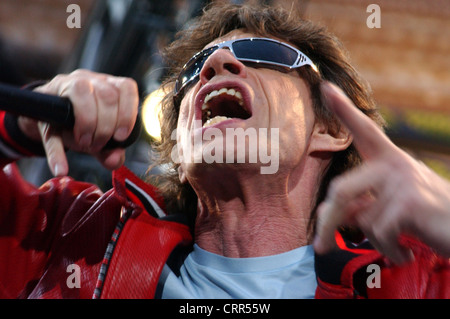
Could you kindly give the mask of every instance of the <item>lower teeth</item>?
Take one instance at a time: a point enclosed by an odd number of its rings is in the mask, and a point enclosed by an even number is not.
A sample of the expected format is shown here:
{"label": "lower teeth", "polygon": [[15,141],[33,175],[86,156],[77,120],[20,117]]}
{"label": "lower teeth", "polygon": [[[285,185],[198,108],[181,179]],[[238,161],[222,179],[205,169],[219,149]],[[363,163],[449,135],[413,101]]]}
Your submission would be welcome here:
{"label": "lower teeth", "polygon": [[217,116],[211,119],[208,118],[203,127],[207,127],[215,124],[226,120],[231,119],[231,118],[223,116]]}

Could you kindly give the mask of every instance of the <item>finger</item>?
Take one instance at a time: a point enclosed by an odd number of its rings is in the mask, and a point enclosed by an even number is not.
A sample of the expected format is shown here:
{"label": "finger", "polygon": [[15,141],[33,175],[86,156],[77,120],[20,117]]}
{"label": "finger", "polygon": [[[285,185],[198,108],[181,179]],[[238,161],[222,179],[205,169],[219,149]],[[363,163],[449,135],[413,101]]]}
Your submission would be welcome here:
{"label": "finger", "polygon": [[112,150],[102,151],[101,153],[96,156],[99,162],[106,168],[112,170],[116,169],[123,165],[125,161],[125,150],[123,149],[114,149],[116,150]]}
{"label": "finger", "polygon": [[334,234],[337,228],[336,225],[340,225],[339,218],[333,218],[332,206],[328,202],[323,202],[317,207],[317,212],[316,233],[314,238],[313,245],[315,252],[319,254],[324,254],[330,251],[336,247],[334,238]]}
{"label": "finger", "polygon": [[119,93],[119,101],[117,115],[117,122],[114,134],[114,139],[117,141],[124,141],[130,134],[135,124],[137,116],[138,111],[139,99],[139,95],[137,86],[136,82],[132,80],[127,78],[117,77],[108,77],[108,82],[114,85],[118,89]]}
{"label": "finger", "polygon": [[97,114],[96,102],[94,94],[94,87],[88,78],[75,78],[66,88],[61,88],[60,95],[63,96],[69,97],[73,105],[75,121],[73,132],[75,141],[78,143],[81,148],[87,150],[91,147],[96,130],[98,113]]}
{"label": "finger", "polygon": [[48,123],[39,122],[38,127],[41,135],[43,146],[45,150],[48,164],[51,171],[54,176],[64,176],[68,174],[68,164],[63,143],[61,135],[57,132],[52,129]]}
{"label": "finger", "polygon": [[377,205],[373,205],[371,209],[361,214],[358,224],[373,246],[395,264],[400,265],[411,261],[415,258],[410,249],[401,245],[399,241],[399,237],[403,231],[404,219],[404,213],[396,198],[391,198],[388,200],[381,200],[377,201]]}
{"label": "finger", "polygon": [[390,261],[396,265],[402,265],[406,263],[410,262],[414,260],[414,255],[411,249],[401,246],[398,242],[398,237],[392,237],[384,238],[380,243],[379,237],[375,237],[371,232],[365,234],[365,235],[373,247]]}
{"label": "finger", "polygon": [[51,81],[44,85],[35,89],[37,92],[48,93],[66,97],[70,99],[73,105],[73,107],[75,122],[73,132],[75,141],[80,149],[87,149],[91,146],[93,135],[95,131],[97,119],[97,111],[95,107],[95,99],[93,95],[93,87],[90,82],[90,78],[95,75],[86,70],[76,70],[69,75],[65,74],[61,74],[54,77]]}
{"label": "finger", "polygon": [[382,183],[385,176],[383,167],[375,163],[371,165],[363,165],[353,170],[334,179],[331,183],[326,197],[323,203],[322,202],[317,211],[318,216],[314,243],[314,247],[318,253],[324,253],[330,250],[334,245],[334,233],[337,228],[347,222],[352,221],[356,207],[361,208],[365,206],[358,201],[370,192],[377,192]]}
{"label": "finger", "polygon": [[99,151],[103,148],[108,141],[112,138],[115,131],[117,120],[117,113],[119,105],[119,93],[116,87],[104,81],[94,81],[94,89],[97,108],[97,121],[96,128],[92,143],[92,148],[94,152]]}
{"label": "finger", "polygon": [[393,150],[395,147],[394,145],[383,132],[372,120],[359,110],[340,88],[333,84],[328,82],[324,82],[321,87],[322,91],[325,96],[328,108],[333,111],[348,129],[352,132],[354,140],[354,144],[363,158],[367,159],[379,157],[381,155]]}
{"label": "finger", "polygon": [[402,197],[394,196],[397,185],[389,183],[379,188],[377,192],[377,198],[371,202],[371,204],[358,212],[354,217],[355,224],[365,235],[373,246],[381,253],[393,262],[398,265],[412,260],[413,256],[411,251],[407,248],[402,246],[398,240],[400,235],[405,229],[408,224],[408,217],[410,210],[406,210],[407,205],[402,204]]}

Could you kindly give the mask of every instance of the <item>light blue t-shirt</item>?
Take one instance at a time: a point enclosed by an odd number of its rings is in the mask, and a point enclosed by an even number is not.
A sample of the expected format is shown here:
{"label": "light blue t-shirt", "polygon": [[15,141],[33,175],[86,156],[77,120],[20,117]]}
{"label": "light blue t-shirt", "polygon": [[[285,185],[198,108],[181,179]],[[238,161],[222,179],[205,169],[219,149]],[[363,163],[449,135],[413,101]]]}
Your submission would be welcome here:
{"label": "light blue t-shirt", "polygon": [[314,268],[314,253],[311,245],[298,248],[281,254],[263,257],[245,258],[229,258],[206,251],[194,244],[194,250],[188,255],[180,269],[179,277],[166,265],[160,279],[160,284],[163,288],[161,297],[167,299],[180,299],[184,298],[193,299],[205,299],[209,298],[222,299],[228,298],[243,299],[264,299],[269,298],[273,299],[286,298],[290,299],[297,298],[313,298],[317,284]]}

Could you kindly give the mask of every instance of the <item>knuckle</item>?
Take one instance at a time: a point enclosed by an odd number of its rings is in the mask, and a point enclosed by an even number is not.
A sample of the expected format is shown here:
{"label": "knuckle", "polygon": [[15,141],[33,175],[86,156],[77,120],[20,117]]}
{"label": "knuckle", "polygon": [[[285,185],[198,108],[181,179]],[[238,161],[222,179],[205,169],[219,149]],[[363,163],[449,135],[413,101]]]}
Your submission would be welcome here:
{"label": "knuckle", "polygon": [[85,78],[79,77],[77,77],[72,80],[71,86],[71,90],[72,94],[79,96],[81,96],[92,93],[92,86],[89,80]]}
{"label": "knuckle", "polygon": [[119,94],[115,88],[113,86],[109,85],[99,85],[96,89],[96,93],[97,97],[107,104],[109,105],[117,103],[119,99]]}
{"label": "knuckle", "polygon": [[59,86],[63,83],[66,78],[66,75],[62,74],[58,74],[50,80],[50,81],[35,88],[32,90],[42,93],[46,93],[58,95],[59,93]]}
{"label": "knuckle", "polygon": [[89,72],[91,71],[89,71],[85,69],[77,69],[73,71],[69,74],[72,76],[78,77],[79,76],[85,76],[91,73]]}
{"label": "knuckle", "polygon": [[63,80],[67,78],[67,75],[63,74],[57,74],[50,82],[43,86],[43,87],[48,86],[55,83],[59,83],[63,81]]}
{"label": "knuckle", "polygon": [[138,89],[138,87],[136,81],[132,79],[128,78],[122,78],[119,82],[119,87],[126,92],[129,93],[134,94],[132,93],[137,93]]}

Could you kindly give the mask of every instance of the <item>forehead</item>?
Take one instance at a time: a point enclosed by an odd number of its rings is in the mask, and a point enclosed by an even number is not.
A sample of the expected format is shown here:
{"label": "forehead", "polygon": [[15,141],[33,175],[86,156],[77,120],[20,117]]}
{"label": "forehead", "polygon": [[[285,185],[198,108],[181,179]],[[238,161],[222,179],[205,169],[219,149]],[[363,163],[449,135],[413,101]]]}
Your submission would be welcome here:
{"label": "forehead", "polygon": [[215,45],[216,44],[226,41],[233,40],[250,37],[255,37],[256,35],[252,33],[245,32],[240,30],[234,30],[221,37],[217,38],[205,46],[204,49],[208,48]]}

